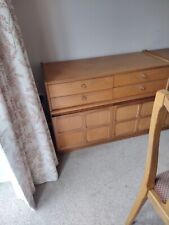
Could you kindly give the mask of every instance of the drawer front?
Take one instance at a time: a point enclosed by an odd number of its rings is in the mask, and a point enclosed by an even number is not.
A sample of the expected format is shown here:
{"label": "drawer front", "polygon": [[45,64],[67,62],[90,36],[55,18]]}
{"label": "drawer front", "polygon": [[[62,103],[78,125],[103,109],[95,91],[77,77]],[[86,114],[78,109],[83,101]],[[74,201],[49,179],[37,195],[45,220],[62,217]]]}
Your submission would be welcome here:
{"label": "drawer front", "polygon": [[142,118],[139,120],[138,129],[140,131],[148,130],[150,127],[150,125],[151,117],[145,117],[147,118]]}
{"label": "drawer front", "polygon": [[135,133],[136,125],[136,120],[130,120],[132,121],[121,122],[116,124],[115,127],[115,137],[121,136],[130,135]]}
{"label": "drawer front", "polygon": [[53,121],[54,129],[58,130],[57,131],[57,132],[61,132],[73,130],[82,128],[83,124],[83,120],[81,115],[77,115],[73,116],[67,116],[53,117]]}
{"label": "drawer front", "polygon": [[109,90],[106,90],[98,92],[89,93],[81,95],[76,95],[63,97],[53,98],[51,100],[51,104],[52,110],[63,108],[76,106],[81,105],[89,104],[103,101],[107,101],[112,99],[112,89],[107,89]]}
{"label": "drawer front", "polygon": [[166,85],[167,80],[162,80],[158,81],[155,81],[142,84],[138,85],[134,85],[122,87],[118,87],[113,89],[113,99],[126,98],[132,96],[138,95],[142,95],[146,94],[151,93],[155,95],[156,91],[161,90],[159,89],[164,89]]}
{"label": "drawer front", "polygon": [[114,78],[114,86],[116,87],[128,85],[134,84],[147,82],[155,80],[165,79],[169,78],[169,67],[165,67],[167,68],[162,68],[158,69],[148,70],[139,72],[135,72],[123,74],[115,75]]}
{"label": "drawer front", "polygon": [[101,90],[108,89],[113,87],[113,77],[104,77],[106,78],[101,78],[86,80],[78,81],[69,83],[65,83],[48,85],[48,88],[49,94],[51,98],[55,97],[71,95],[88,92]]}
{"label": "drawer front", "polygon": [[92,112],[86,115],[86,126],[89,127],[104,125],[109,124],[111,119],[111,114],[110,110],[100,110],[102,111],[98,111]]}
{"label": "drawer front", "polygon": [[107,139],[109,139],[110,135],[110,128],[108,127],[101,127],[99,128],[95,128],[87,130],[87,141],[90,142],[101,141]]}
{"label": "drawer front", "polygon": [[139,104],[134,104],[136,105],[130,105],[117,108],[116,113],[116,121],[122,121],[136,118],[137,116],[137,115],[139,108]]}
{"label": "drawer front", "polygon": [[150,116],[152,113],[154,101],[150,101],[152,102],[147,102],[142,104],[140,115],[143,117],[146,116]]}
{"label": "drawer front", "polygon": [[59,149],[68,149],[74,147],[82,146],[84,143],[84,132],[82,131],[78,131],[80,132],[73,132],[65,133],[57,134],[57,142]]}

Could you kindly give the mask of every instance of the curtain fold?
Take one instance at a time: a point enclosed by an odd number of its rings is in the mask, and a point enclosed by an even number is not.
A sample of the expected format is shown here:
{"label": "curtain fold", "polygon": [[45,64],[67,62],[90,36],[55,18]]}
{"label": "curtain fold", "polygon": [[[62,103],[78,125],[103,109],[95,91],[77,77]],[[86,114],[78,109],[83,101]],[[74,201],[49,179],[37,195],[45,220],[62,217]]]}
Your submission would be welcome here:
{"label": "curtain fold", "polygon": [[33,196],[35,189],[34,184],[39,184],[50,181],[56,181],[58,176],[56,168],[58,163],[47,125],[45,118],[39,99],[33,76],[23,41],[20,29],[18,25],[15,13],[11,0],[0,0],[0,143],[11,167],[18,183],[27,201],[31,207],[35,207]]}

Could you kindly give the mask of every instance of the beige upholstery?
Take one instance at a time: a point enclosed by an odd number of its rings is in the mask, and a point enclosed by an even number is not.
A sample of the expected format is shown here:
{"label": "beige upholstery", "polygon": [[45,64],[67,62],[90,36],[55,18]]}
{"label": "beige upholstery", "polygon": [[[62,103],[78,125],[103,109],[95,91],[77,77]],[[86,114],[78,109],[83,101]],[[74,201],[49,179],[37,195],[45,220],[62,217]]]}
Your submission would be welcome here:
{"label": "beige upholstery", "polygon": [[164,172],[158,175],[156,179],[156,181],[155,188],[154,188],[156,192],[160,197],[163,202],[166,203],[167,200],[169,200],[169,171],[165,171],[167,172]]}

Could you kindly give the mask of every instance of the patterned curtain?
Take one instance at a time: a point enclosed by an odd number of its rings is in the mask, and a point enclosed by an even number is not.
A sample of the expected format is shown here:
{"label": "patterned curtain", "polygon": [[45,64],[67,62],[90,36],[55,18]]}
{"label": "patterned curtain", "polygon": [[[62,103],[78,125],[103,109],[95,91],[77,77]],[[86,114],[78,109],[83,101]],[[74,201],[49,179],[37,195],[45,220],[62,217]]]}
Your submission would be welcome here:
{"label": "patterned curtain", "polygon": [[19,26],[18,25],[14,9],[10,0],[0,0],[0,143],[15,176],[19,186],[22,191],[25,198],[31,207],[35,207],[33,196],[35,189],[34,184],[39,184],[50,181],[56,181],[58,177],[56,167],[58,163],[47,125],[43,111],[40,102],[25,48]]}

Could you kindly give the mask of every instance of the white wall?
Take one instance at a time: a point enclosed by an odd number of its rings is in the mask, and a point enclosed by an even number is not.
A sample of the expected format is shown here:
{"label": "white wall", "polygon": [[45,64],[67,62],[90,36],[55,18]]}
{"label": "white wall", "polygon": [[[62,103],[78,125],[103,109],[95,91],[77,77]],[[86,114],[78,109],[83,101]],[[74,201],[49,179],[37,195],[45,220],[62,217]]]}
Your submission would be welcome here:
{"label": "white wall", "polygon": [[136,51],[148,48],[149,49],[154,49],[166,47],[169,47],[169,0],[13,0],[17,13],[18,17],[23,33],[27,49],[36,78],[41,87],[41,77],[39,70],[39,63],[43,61],[65,60],[68,59],[82,58],[120,53]]}

